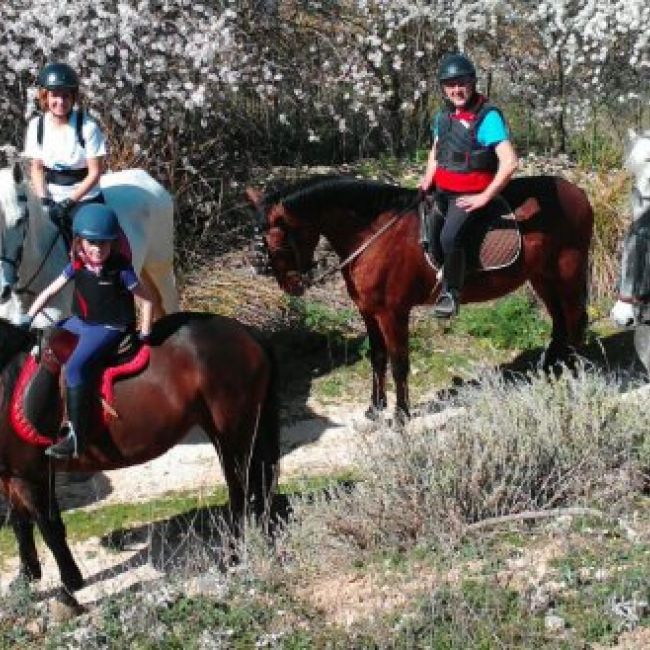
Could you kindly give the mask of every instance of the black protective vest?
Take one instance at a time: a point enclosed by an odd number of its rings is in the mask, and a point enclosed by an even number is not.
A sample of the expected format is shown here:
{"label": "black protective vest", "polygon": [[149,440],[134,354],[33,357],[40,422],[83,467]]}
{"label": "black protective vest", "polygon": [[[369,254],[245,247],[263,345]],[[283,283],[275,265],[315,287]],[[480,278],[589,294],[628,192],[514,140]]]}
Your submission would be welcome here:
{"label": "black protective vest", "polygon": [[72,312],[86,322],[109,325],[125,329],[135,328],[136,318],[134,296],[123,284],[119,273],[130,265],[124,258],[118,255],[111,255],[98,276],[84,267],[76,269],[74,277],[74,292]]}
{"label": "black protective vest", "polygon": [[476,133],[482,121],[490,110],[496,110],[501,114],[500,110],[487,102],[484,98],[479,98],[474,107],[466,111],[475,115],[468,129],[457,119],[452,118],[453,111],[448,109],[441,111],[438,124],[436,160],[441,167],[450,171],[459,172],[484,171],[495,172],[498,168],[498,158],[493,148],[480,146],[476,138]]}

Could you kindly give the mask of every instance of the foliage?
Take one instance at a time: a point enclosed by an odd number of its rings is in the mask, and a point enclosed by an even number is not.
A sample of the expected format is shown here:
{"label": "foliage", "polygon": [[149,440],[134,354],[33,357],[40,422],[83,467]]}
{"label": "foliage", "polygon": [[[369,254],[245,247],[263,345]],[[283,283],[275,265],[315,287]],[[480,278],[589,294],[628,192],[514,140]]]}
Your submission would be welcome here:
{"label": "foliage", "polygon": [[[110,167],[145,166],[172,189],[180,207],[179,234],[199,237],[208,228],[234,229],[236,215],[222,211],[256,166],[277,163],[298,164],[348,160],[363,155],[400,154],[429,146],[428,122],[440,99],[435,73],[441,54],[460,47],[477,61],[482,85],[496,100],[522,112],[517,140],[528,143],[531,129],[553,134],[557,148],[568,148],[567,139],[592,124],[603,123],[598,132],[621,133],[624,124],[640,126],[645,120],[650,54],[647,31],[648,7],[644,0],[595,0],[587,4],[570,0],[546,0],[533,7],[523,0],[484,0],[420,3],[412,0],[356,2],[234,2],[230,0],[191,3],[187,0],[62,1],[54,6],[45,0],[7,0],[0,8],[0,19],[5,28],[0,40],[0,106],[5,117],[0,124],[0,137],[21,148],[25,118],[33,113],[36,73],[47,60],[65,59],[81,72],[83,100],[104,124],[111,141]],[[591,160],[605,145],[591,138]]]}
{"label": "foliage", "polygon": [[550,336],[550,326],[541,316],[537,304],[530,294],[519,292],[496,301],[492,307],[478,307],[462,310],[457,321],[457,327],[462,331],[471,336],[487,339],[498,349],[522,350],[537,347],[544,345]]}

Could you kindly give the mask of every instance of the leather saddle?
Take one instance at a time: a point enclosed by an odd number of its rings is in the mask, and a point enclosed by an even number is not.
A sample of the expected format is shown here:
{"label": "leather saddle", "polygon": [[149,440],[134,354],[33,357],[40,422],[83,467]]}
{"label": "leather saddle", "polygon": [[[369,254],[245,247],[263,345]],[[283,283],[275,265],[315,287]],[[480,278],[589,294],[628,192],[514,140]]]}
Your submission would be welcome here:
{"label": "leather saddle", "polygon": [[[540,210],[535,199],[529,199],[514,211],[502,196],[498,196],[478,212],[476,218],[469,221],[463,234],[463,239],[467,260],[468,271],[485,271],[499,269],[513,265],[518,259],[521,252],[522,242],[518,221],[527,219]],[[441,268],[444,258],[439,240],[440,233],[444,224],[444,217],[437,204],[435,196],[427,195],[418,205],[421,227],[421,238],[426,253],[435,268]]]}
{"label": "leather saddle", "polygon": [[[19,436],[31,444],[47,447],[57,438],[63,417],[64,392],[62,378],[62,366],[70,356],[76,344],[77,337],[66,330],[54,329],[49,333],[45,334],[35,352],[28,356],[22,368],[13,392],[10,408],[10,416],[13,427]],[[97,379],[96,403],[93,409],[91,431],[104,429],[111,417],[119,417],[113,406],[113,382],[118,378],[137,374],[148,365],[150,349],[148,345],[142,345],[134,333],[128,332],[102,360],[102,371]]]}

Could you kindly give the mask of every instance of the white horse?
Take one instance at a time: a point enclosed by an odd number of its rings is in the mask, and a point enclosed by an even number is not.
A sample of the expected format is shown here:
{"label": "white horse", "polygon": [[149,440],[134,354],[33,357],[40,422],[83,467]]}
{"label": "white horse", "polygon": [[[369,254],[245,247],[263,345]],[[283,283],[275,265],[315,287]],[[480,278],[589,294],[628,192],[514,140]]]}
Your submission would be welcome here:
{"label": "white horse", "polygon": [[635,327],[634,337],[635,349],[647,372],[650,373],[650,179],[650,130],[640,134],[629,131],[625,157],[625,166],[633,175],[633,184],[630,196],[633,221],[624,239],[620,278],[619,297],[611,312],[611,317],[617,325],[624,327]]}
{"label": "white horse", "polygon": [[640,134],[630,129],[628,133],[627,145],[625,151],[625,167],[633,175],[633,187],[631,193],[631,203],[633,219],[638,219],[650,206],[650,129]]}
{"label": "white horse", "polygon": [[[44,215],[40,201],[33,192],[19,164],[15,163],[12,167],[0,169],[0,316],[15,321],[24,313],[38,293],[60,274],[68,260],[68,252],[64,241],[57,228]],[[169,193],[145,171],[139,168],[104,174],[100,182],[107,204],[114,209],[131,247],[133,266],[143,282],[149,289],[154,300],[154,314],[158,316],[178,310],[178,297],[173,270],[173,200]],[[70,314],[72,289],[68,286],[42,311],[35,323],[36,327],[46,327]]]}

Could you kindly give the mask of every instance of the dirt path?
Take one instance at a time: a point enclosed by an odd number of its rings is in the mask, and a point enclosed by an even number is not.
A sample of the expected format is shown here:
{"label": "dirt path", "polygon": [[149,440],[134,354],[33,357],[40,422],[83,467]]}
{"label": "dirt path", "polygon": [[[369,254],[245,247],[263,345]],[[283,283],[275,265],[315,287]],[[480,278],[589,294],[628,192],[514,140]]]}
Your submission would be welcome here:
{"label": "dirt path", "polygon": [[[137,466],[100,473],[90,477],[59,475],[57,490],[62,508],[95,508],[117,503],[149,501],[167,494],[184,491],[209,492],[217,484],[225,483],[216,451],[201,430],[194,429],[182,443],[174,447],[161,457]],[[368,426],[363,417],[363,409],[357,406],[345,405],[327,408],[309,403],[311,417],[284,425],[281,432],[282,442],[281,480],[303,476],[330,474],[353,466],[354,442],[360,428]]]}

